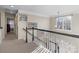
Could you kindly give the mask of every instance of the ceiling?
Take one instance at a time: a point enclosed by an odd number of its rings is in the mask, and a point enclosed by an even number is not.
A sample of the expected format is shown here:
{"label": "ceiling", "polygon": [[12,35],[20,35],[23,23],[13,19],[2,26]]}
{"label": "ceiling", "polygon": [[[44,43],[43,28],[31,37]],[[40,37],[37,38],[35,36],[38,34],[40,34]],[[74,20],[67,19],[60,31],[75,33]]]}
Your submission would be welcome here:
{"label": "ceiling", "polygon": [[16,10],[21,9],[22,10],[31,12],[43,15],[48,16],[50,16],[57,15],[59,11],[60,14],[76,13],[78,13],[79,11],[78,12],[79,8],[79,5],[14,5],[14,7],[10,7],[10,5],[0,5],[1,8],[5,8],[11,10]]}

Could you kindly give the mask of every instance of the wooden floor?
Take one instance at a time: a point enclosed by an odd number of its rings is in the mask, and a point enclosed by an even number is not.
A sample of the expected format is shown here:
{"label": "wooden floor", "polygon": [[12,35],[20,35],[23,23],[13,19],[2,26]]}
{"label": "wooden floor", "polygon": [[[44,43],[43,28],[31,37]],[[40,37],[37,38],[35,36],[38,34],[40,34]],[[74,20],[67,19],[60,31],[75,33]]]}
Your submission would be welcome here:
{"label": "wooden floor", "polygon": [[10,33],[6,36],[6,40],[5,38],[0,45],[0,53],[30,53],[37,48],[37,45],[35,43],[31,42],[32,43],[26,43],[24,40],[20,39],[22,40],[17,40],[15,36],[15,34],[11,33]]}

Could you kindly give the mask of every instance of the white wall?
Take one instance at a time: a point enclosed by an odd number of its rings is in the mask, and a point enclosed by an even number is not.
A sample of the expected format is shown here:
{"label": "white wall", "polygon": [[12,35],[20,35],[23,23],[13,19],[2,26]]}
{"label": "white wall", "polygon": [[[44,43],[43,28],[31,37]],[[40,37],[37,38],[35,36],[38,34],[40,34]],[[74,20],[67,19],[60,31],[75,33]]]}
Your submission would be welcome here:
{"label": "white wall", "polygon": [[0,30],[0,43],[3,41],[1,40],[5,38],[6,29],[5,31],[5,14],[4,10],[0,9],[1,17],[1,26],[2,28]]}
{"label": "white wall", "polygon": [[[25,11],[22,12],[22,9],[21,11],[19,10],[18,14],[23,14],[27,16],[27,22],[24,22],[26,21],[19,21],[19,18],[18,21],[18,39],[25,39],[26,37],[25,36],[26,34],[24,30],[22,29],[25,27],[26,27],[28,21],[29,22],[34,22],[38,24],[38,28],[43,29],[49,29],[49,18],[43,16],[39,16],[35,14],[29,14]],[[19,16],[20,18],[20,15]]]}
{"label": "white wall", "polygon": [[1,11],[1,27],[3,27],[2,32],[2,39],[6,38],[5,37],[6,31],[6,23],[4,22],[6,22],[5,18],[5,14],[4,10],[2,11],[1,9],[0,13]]}
{"label": "white wall", "polygon": [[24,39],[25,41],[26,37],[26,32],[22,29],[25,28],[26,28],[26,21],[22,21],[18,20],[18,39]]}
{"label": "white wall", "polygon": [[19,31],[17,32],[16,33],[17,37],[18,35],[18,41],[20,39],[24,39],[25,41],[26,37],[26,32],[22,29],[25,28],[26,28],[26,21],[21,21],[20,18],[21,14],[20,16],[19,11],[16,16],[16,22],[17,28],[16,26],[16,31]]}
{"label": "white wall", "polygon": [[79,23],[79,14],[74,14],[72,18],[72,33],[79,35],[79,25],[78,27]]}
{"label": "white wall", "polygon": [[29,15],[28,18],[28,22],[32,22],[37,23],[38,28],[41,29],[49,29],[49,18],[42,17]]}

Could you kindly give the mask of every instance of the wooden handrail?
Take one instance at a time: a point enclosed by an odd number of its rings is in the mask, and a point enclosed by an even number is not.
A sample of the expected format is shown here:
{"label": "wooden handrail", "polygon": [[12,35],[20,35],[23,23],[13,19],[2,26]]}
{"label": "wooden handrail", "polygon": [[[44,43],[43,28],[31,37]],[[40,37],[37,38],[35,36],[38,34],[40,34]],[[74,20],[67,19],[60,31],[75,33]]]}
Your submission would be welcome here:
{"label": "wooden handrail", "polygon": [[52,33],[58,34],[71,37],[78,38],[79,38],[79,35],[71,34],[66,33],[62,33],[54,31],[47,30],[43,29],[33,28],[26,28],[29,30],[30,29],[31,30],[32,29],[42,31]]}

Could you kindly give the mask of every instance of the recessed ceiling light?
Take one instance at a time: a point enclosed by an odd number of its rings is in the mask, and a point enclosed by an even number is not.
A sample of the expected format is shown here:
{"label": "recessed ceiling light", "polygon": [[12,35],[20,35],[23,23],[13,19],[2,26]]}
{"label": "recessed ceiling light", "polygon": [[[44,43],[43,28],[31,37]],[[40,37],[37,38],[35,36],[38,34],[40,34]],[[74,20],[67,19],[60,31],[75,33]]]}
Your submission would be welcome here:
{"label": "recessed ceiling light", "polygon": [[13,5],[9,6],[13,8],[14,6]]}

